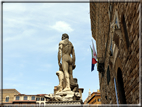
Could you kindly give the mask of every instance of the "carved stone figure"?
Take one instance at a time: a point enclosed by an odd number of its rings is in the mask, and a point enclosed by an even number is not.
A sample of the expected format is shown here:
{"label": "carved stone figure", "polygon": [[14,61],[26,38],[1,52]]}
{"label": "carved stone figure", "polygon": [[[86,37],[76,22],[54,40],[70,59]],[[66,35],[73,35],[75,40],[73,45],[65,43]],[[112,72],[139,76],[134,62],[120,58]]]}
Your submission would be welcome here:
{"label": "carved stone figure", "polygon": [[58,77],[59,81],[59,85],[57,87],[58,92],[61,92],[62,91],[64,86],[63,87],[64,81],[64,76],[63,71],[57,71],[56,74]]}
{"label": "carved stone figure", "polygon": [[[56,72],[57,77],[58,75],[59,82],[59,86],[58,84],[56,93],[52,94],[45,95],[45,97],[49,99],[49,101],[56,101],[58,102],[63,101],[67,101],[80,100],[81,98],[81,96],[78,89],[77,79],[75,78],[73,78],[72,71],[76,67],[75,62],[75,55],[74,48],[72,44],[69,40],[69,36],[67,34],[63,34],[62,37],[62,41],[60,41],[59,46],[58,57],[59,71]],[[62,59],[62,63],[60,62]],[[72,56],[72,57],[70,56],[71,54]]]}
{"label": "carved stone figure", "polygon": [[[64,91],[71,91],[71,88],[73,91],[73,88],[76,92],[78,86],[77,82],[76,84],[73,78],[72,72],[73,68],[74,70],[76,66],[75,63],[75,55],[74,48],[72,44],[69,40],[69,37],[66,33],[62,35],[62,41],[60,41],[59,45],[58,58],[59,70],[61,70],[56,72],[58,73],[56,73],[59,79],[59,83],[58,87],[59,91],[58,89],[59,92]],[[63,87],[63,82],[65,79],[65,87]],[[60,60],[61,61],[62,58],[62,64],[61,64]],[[70,55],[72,55],[72,59],[71,57]],[[74,89],[75,87],[76,89],[76,90]]]}

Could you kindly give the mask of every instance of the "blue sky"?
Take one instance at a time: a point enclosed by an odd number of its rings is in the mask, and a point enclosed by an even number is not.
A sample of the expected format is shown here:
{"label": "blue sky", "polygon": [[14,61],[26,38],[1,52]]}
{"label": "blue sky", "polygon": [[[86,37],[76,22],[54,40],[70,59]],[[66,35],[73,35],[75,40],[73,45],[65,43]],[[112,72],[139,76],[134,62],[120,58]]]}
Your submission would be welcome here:
{"label": "blue sky", "polygon": [[[56,73],[59,69],[57,56],[58,52],[58,45],[61,40],[62,33],[66,33],[69,35],[69,39],[73,44],[75,49],[76,61],[76,68],[73,72],[73,77],[78,79],[79,88],[84,88],[83,97],[83,102],[87,98],[89,89],[92,91],[97,91],[99,88],[99,83],[98,72],[95,64],[95,70],[91,73],[91,54],[90,45],[92,45],[91,39],[93,39],[91,33],[91,27],[89,10],[89,3],[4,3],[3,6],[3,88],[6,89],[14,88],[18,90],[21,94],[46,94],[53,93],[54,87],[58,85],[59,82]],[[95,45],[95,40],[93,40],[93,41]]]}

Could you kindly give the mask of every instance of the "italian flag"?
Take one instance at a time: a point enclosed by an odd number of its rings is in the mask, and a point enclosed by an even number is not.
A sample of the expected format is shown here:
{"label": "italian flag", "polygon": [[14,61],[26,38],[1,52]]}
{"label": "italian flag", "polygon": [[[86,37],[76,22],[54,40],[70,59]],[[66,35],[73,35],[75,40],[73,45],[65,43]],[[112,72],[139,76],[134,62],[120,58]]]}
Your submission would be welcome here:
{"label": "italian flag", "polygon": [[94,67],[97,62],[97,57],[94,46],[93,42],[92,40],[93,50],[90,45],[92,56],[92,64],[91,71],[95,70],[94,69]]}

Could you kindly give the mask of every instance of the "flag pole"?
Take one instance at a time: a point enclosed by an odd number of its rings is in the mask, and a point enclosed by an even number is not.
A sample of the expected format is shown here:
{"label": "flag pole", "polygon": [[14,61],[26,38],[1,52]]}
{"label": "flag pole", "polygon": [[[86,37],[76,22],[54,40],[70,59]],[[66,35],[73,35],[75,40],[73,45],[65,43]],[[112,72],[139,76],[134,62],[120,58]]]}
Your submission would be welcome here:
{"label": "flag pole", "polygon": [[[92,71],[92,57],[91,59],[91,73]],[[92,49],[90,44],[91,54],[92,56]]]}

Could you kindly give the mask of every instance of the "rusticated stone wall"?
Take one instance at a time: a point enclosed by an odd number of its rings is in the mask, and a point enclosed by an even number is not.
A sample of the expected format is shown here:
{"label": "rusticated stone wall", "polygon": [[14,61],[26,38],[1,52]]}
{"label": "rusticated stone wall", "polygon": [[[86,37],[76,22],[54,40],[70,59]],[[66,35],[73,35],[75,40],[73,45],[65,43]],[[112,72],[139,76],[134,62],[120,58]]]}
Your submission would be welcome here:
{"label": "rusticated stone wall", "polygon": [[[141,58],[139,58],[139,44],[140,40],[139,29],[139,21],[140,19],[139,14],[139,10],[140,2],[127,3],[114,2],[116,3],[105,3],[91,2],[90,5],[90,15],[91,23],[92,37],[96,40],[97,50],[98,63],[99,79],[100,84],[101,100],[102,104],[115,104],[117,103],[114,83],[114,77],[116,80],[117,91],[118,99],[120,104],[138,104],[139,102],[139,84],[140,86],[139,77],[139,65]],[[111,49],[111,45],[112,43],[112,47]]]}

